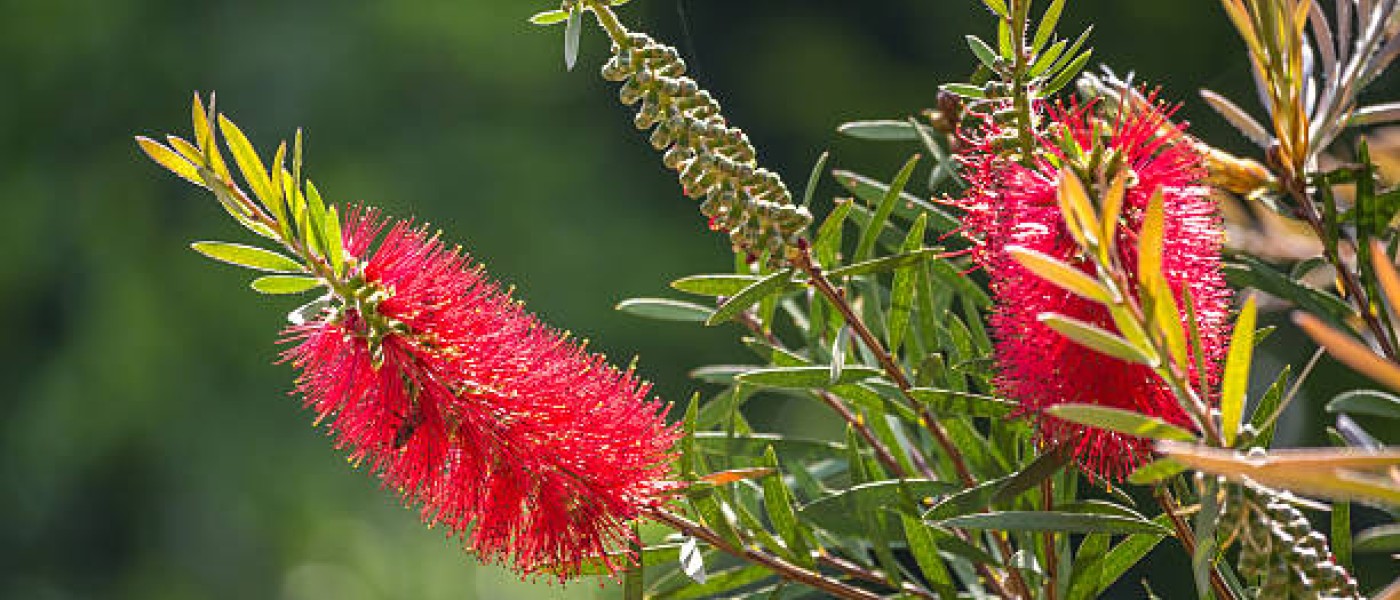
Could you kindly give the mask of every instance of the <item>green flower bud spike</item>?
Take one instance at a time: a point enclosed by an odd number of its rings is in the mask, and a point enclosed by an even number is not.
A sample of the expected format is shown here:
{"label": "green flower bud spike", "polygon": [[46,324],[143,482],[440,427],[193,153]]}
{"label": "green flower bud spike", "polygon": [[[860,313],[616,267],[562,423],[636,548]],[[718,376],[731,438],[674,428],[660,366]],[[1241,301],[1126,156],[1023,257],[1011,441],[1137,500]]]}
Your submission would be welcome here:
{"label": "green flower bud spike", "polygon": [[645,34],[627,32],[608,6],[598,0],[580,0],[612,38],[612,57],[602,68],[602,76],[609,81],[622,83],[618,97],[623,104],[638,107],[634,123],[639,130],[649,130],[652,147],[663,152],[663,165],[677,172],[686,195],[701,202],[700,210],[710,221],[711,229],[727,232],[735,250],[755,257],[766,255],[773,266],[785,265],[796,250],[802,233],[813,220],[807,208],[794,204],[792,195],[778,174],[758,166],[755,151],[744,132],[726,123],[717,101],[686,74],[686,67],[675,48],[658,43]]}

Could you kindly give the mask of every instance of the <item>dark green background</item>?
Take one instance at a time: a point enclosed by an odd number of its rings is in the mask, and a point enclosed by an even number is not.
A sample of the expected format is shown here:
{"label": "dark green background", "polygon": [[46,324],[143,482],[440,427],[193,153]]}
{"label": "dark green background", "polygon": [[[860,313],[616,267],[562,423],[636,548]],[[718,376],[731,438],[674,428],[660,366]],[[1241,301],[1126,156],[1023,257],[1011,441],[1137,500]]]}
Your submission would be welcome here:
{"label": "dark green background", "polygon": [[[502,569],[481,568],[341,459],[288,392],[292,372],[277,361],[277,332],[292,301],[260,298],[246,288],[246,274],[185,250],[192,239],[249,240],[206,196],[145,160],[131,140],[137,134],[187,133],[191,92],[217,90],[219,103],[264,150],[300,126],[307,129],[309,174],[333,201],[371,204],[442,227],[547,320],[624,363],[635,354],[664,399],[684,400],[695,386],[683,374],[703,363],[745,360],[731,330],[641,321],[611,311],[621,298],[666,293],[665,282],[690,273],[729,268],[728,244],[709,231],[596,73],[607,51],[600,32],[586,28],[579,69],[563,72],[560,29],[532,29],[524,20],[548,1],[448,0],[251,2],[0,0],[0,228],[0,370],[7,389],[0,410],[0,598],[469,598],[613,595],[593,584],[524,587]],[[993,32],[991,18],[973,0],[798,1],[640,0],[622,10],[625,21],[677,43],[735,123],[747,129],[765,161],[798,189],[817,154],[831,148],[835,163],[885,176],[912,150],[835,139],[833,128],[844,120],[907,115],[932,104],[938,83],[965,78],[971,61],[961,36]],[[1215,1],[1139,2],[1071,1],[1062,32],[1096,22],[1095,57],[1159,83],[1228,148],[1246,148],[1193,98],[1199,84],[1246,98],[1247,67]],[[828,180],[820,197],[837,193]],[[778,408],[772,419],[795,419]]]}

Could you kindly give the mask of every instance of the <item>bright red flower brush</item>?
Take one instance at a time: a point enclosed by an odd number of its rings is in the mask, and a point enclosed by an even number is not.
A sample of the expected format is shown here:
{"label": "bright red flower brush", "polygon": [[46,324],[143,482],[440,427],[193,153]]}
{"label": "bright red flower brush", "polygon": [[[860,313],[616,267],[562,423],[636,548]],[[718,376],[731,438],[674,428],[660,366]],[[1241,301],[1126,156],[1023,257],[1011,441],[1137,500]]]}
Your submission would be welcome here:
{"label": "bright red flower brush", "polygon": [[[678,432],[663,421],[664,406],[646,399],[648,386],[542,324],[493,283],[456,248],[450,249],[424,228],[383,221],[374,211],[355,211],[346,221],[345,250],[351,257],[352,300],[288,331],[285,358],[301,370],[297,388],[321,419],[328,419],[337,441],[358,462],[364,462],[409,503],[420,507],[424,521],[464,536],[469,547],[487,560],[508,561],[525,574],[547,567],[565,578],[577,573],[582,561],[618,550],[633,538],[627,524],[664,489]],[[385,226],[389,230],[375,250],[371,244]]]}
{"label": "bright red flower brush", "polygon": [[1163,194],[1165,214],[1163,273],[1179,305],[1184,307],[1183,288],[1190,291],[1201,337],[1207,380],[1215,383],[1229,337],[1228,318],[1230,295],[1223,278],[1220,252],[1223,236],[1217,209],[1200,182],[1204,175],[1201,158],[1170,117],[1170,111],[1149,102],[1140,109],[1105,120],[1093,115],[1092,106],[1045,110],[1053,137],[1039,140],[1044,153],[1028,168],[998,151],[997,140],[1005,137],[1003,127],[991,121],[965,139],[968,147],[961,156],[971,188],[958,204],[966,210],[963,231],[976,242],[973,258],[988,273],[997,307],[990,320],[995,334],[999,391],[1020,404],[1022,412],[1033,419],[1042,445],[1064,444],[1071,448],[1082,471],[1116,482],[1151,457],[1150,441],[1064,421],[1044,414],[1046,408],[1060,404],[1081,403],[1124,409],[1156,417],[1190,429],[1194,428],[1173,394],[1148,367],[1122,361],[1077,344],[1042,323],[1038,316],[1052,312],[1116,331],[1106,309],[1032,273],[1005,252],[1012,245],[1036,251],[1093,273],[1093,268],[1066,227],[1057,202],[1058,164],[1075,160],[1065,154],[1070,142],[1088,156],[1096,146],[1106,159],[1115,153],[1131,174],[1115,245],[1118,261],[1131,271],[1137,266],[1137,238],[1150,197],[1159,188]]}

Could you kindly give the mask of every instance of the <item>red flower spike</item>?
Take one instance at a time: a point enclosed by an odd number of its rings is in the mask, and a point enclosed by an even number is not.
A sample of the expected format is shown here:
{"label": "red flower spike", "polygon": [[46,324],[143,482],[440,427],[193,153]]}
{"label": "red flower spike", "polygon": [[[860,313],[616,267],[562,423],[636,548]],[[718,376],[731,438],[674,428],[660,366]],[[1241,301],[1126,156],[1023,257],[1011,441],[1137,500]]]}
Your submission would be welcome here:
{"label": "red flower spike", "polygon": [[[1058,313],[1116,331],[1107,309],[1031,274],[1004,251],[1008,245],[1025,246],[1093,273],[1093,265],[1084,258],[1062,219],[1056,200],[1057,165],[1066,160],[1057,140],[1040,139],[1045,154],[1030,168],[1003,157],[993,145],[1005,129],[989,120],[977,133],[963,137],[967,147],[960,156],[971,186],[964,198],[954,202],[966,210],[962,231],[975,242],[973,258],[989,275],[997,307],[990,320],[995,335],[999,391],[1019,403],[1021,412],[1035,421],[1041,445],[1065,444],[1073,450],[1082,471],[1110,481],[1119,481],[1151,457],[1151,444],[1146,440],[1071,423],[1044,414],[1045,408],[1059,404],[1086,403],[1134,411],[1194,430],[1174,395],[1148,367],[1127,363],[1078,345],[1038,321],[1040,313]],[[1207,380],[1215,387],[1229,337],[1228,320],[1230,293],[1224,281],[1220,253],[1223,236],[1220,219],[1206,188],[1197,184],[1204,176],[1201,158],[1170,118],[1170,112],[1150,102],[1147,109],[1100,124],[1096,135],[1092,106],[1046,109],[1051,131],[1067,132],[1080,147],[1116,151],[1132,174],[1115,243],[1118,261],[1135,273],[1138,232],[1152,192],[1162,189],[1165,212],[1163,276],[1184,308],[1183,288],[1190,290],[1201,336]],[[1193,381],[1199,376],[1193,363],[1190,368]]]}
{"label": "red flower spike", "polygon": [[[358,270],[351,299],[315,320],[287,329],[285,358],[301,371],[296,388],[356,464],[366,464],[410,505],[417,505],[429,526],[440,524],[486,560],[512,564],[522,574],[548,569],[562,580],[577,574],[585,560],[601,557],[612,571],[622,566],[608,561],[607,553],[625,549],[634,536],[627,524],[674,485],[667,482],[678,430],[664,422],[664,406],[647,399],[649,386],[546,326],[485,276],[458,248],[449,249],[422,227],[386,222],[375,212],[355,211],[346,218],[344,243]],[[388,232],[375,250],[371,243],[388,224]]]}

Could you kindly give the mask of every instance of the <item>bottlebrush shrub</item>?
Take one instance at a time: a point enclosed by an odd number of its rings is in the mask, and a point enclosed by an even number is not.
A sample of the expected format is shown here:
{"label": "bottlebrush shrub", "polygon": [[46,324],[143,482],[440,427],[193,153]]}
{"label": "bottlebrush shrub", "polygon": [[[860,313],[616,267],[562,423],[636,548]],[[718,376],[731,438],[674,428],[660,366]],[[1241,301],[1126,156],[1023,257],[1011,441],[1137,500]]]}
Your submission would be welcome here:
{"label": "bottlebrush shrub", "polygon": [[[1168,595],[1224,599],[1357,597],[1386,583],[1358,568],[1362,551],[1394,549],[1393,529],[1352,530],[1352,504],[1400,505],[1393,471],[1400,460],[1350,415],[1400,419],[1400,400],[1367,390],[1335,399],[1337,450],[1277,450],[1275,424],[1313,367],[1279,373],[1264,394],[1248,394],[1260,303],[1250,298],[1232,312],[1228,286],[1259,288],[1305,311],[1298,320],[1337,357],[1393,386],[1400,382],[1394,309],[1400,305],[1400,277],[1392,267],[1397,206],[1366,145],[1322,147],[1346,129],[1396,118],[1396,106],[1356,107],[1356,94],[1396,55],[1395,0],[1341,3],[1330,13],[1301,0],[1221,0],[1252,54],[1273,130],[1218,94],[1206,101],[1265,150],[1287,135],[1287,150],[1244,159],[1185,135],[1154,102],[1111,74],[1079,76],[1091,54],[1087,31],[1069,39],[1055,33],[1067,0],[982,0],[995,21],[996,38],[969,37],[971,81],[946,83],[934,109],[914,118],[846,123],[837,130],[851,137],[921,148],[887,182],[817,161],[799,203],[779,174],[758,167],[758,151],[685,68],[677,50],[624,27],[613,9],[625,0],[566,0],[531,19],[538,25],[563,24],[566,66],[578,62],[585,18],[595,20],[613,45],[603,69],[668,167],[737,252],[734,271],[683,276],[670,286],[692,298],[634,298],[618,309],[652,319],[735,326],[751,356],[694,370],[701,386],[678,425],[667,425],[633,373],[614,369],[537,322],[456,248],[419,226],[353,208],[343,219],[301,175],[300,137],[266,166],[234,125],[195,104],[195,139],[139,140],[151,159],[211,192],[231,216],[281,250],[202,242],[195,249],[221,260],[273,272],[252,282],[260,292],[324,294],[292,315],[285,356],[300,372],[297,388],[347,452],[485,557],[564,579],[590,574],[619,576],[628,599],[733,596],[1085,599],[1137,584],[1118,581],[1151,551],[1179,558],[1180,569],[1156,568],[1144,584]],[[1307,260],[1284,269],[1236,250],[1222,259],[1216,201],[1229,196],[1313,236]],[[782,403],[844,431],[836,440],[792,428],[763,431],[745,415],[749,402]],[[850,194],[814,219],[813,188],[828,176]],[[1300,511],[1327,508],[1288,490],[1334,501],[1326,534]],[[1346,294],[1318,288],[1309,273],[1325,263]],[[627,527],[648,519],[673,533],[637,539]],[[221,136],[252,195],[237,186],[218,146]],[[1337,169],[1315,167],[1324,152],[1347,157]],[[1322,124],[1309,115],[1354,115]]]}

